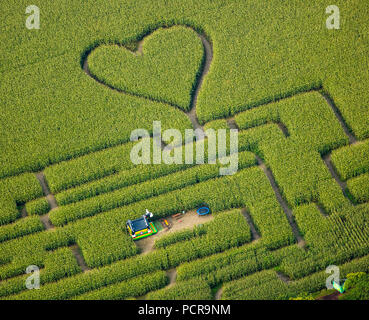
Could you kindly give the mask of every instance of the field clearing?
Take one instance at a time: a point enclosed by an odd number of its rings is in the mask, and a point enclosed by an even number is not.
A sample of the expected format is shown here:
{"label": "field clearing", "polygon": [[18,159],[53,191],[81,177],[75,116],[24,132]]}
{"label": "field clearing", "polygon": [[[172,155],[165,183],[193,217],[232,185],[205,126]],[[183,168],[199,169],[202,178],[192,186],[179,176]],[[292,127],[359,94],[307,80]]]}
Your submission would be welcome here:
{"label": "field clearing", "polygon": [[[341,30],[326,30],[325,9],[330,3],[326,0],[304,3],[297,1],[180,1],[85,1],[82,6],[77,0],[39,1],[43,19],[41,30],[24,29],[24,1],[14,2],[3,0],[0,9],[5,17],[1,39],[5,49],[0,59],[1,128],[0,157],[0,299],[285,299],[319,291],[325,287],[325,268],[332,264],[340,265],[343,274],[369,270],[369,61],[368,20],[369,4],[365,0],[336,1],[342,13]],[[220,176],[221,162],[200,165],[180,164],[134,165],[129,158],[134,143],[129,139],[132,129],[143,128],[152,133],[152,123],[161,120],[163,129],[239,129],[239,156],[238,173],[228,176]],[[134,242],[124,224],[142,215],[147,207],[157,219],[168,219],[173,228]],[[40,266],[40,290],[27,290],[25,269],[30,265]],[[193,210],[205,204],[211,209],[211,215],[201,217]],[[209,145],[207,138],[192,145],[196,154],[196,145]],[[187,212],[177,220],[170,216],[183,211]]]}
{"label": "field clearing", "polygon": [[197,226],[201,225],[212,220],[213,216],[212,215],[202,216],[197,215],[196,211],[191,211],[186,213],[178,218],[168,217],[167,220],[171,226],[169,229],[165,228],[161,230],[156,234],[152,236],[141,239],[135,242],[137,247],[141,249],[141,253],[146,253],[154,250],[155,242],[161,237],[177,231],[187,231],[183,229],[192,229]]}

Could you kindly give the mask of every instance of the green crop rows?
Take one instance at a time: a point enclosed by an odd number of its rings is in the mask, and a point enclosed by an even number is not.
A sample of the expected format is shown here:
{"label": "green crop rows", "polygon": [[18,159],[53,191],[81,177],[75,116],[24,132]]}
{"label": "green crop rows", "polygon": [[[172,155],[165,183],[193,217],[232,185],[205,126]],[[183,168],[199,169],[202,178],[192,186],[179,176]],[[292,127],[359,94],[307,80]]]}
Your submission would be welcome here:
{"label": "green crop rows", "polygon": [[[215,299],[215,290],[222,288],[221,299],[285,299],[319,291],[325,287],[325,267],[334,264],[340,266],[342,274],[369,270],[369,80],[368,1],[335,1],[342,14],[340,30],[327,30],[325,8],[332,3],[326,0],[303,3],[297,0],[285,1],[157,0],[83,1],[38,1],[42,16],[41,29],[34,32],[24,27],[26,1],[2,0],[0,10],[7,19],[1,22],[1,42],[4,48],[0,57],[0,128],[0,299]],[[203,129],[239,129],[238,171],[234,175],[220,176],[221,160],[209,165],[208,139],[188,145],[196,154],[202,145],[205,149],[205,164],[133,164],[130,158],[132,129],[147,129],[152,138],[152,121],[161,121],[162,130],[175,127],[182,133],[192,127],[194,113]],[[160,232],[152,237],[153,248],[142,254],[142,246],[132,240],[126,229],[125,221],[141,216],[148,208],[158,220],[183,211],[192,211],[203,205],[210,206],[212,220],[168,233]],[[40,290],[27,290],[25,270],[30,264],[40,267]],[[176,273],[175,283],[169,283],[168,271]],[[50,195],[39,180],[44,175]],[[184,154],[185,145],[175,148]]]}
{"label": "green crop rows", "polygon": [[361,203],[369,201],[369,174],[365,174],[358,177],[349,180],[347,184],[348,185],[348,189],[356,201],[357,202]]}
{"label": "green crop rows", "polygon": [[170,288],[166,288],[156,291],[152,292],[148,294],[147,299],[160,300],[183,300],[187,299],[194,300],[210,300],[212,297],[210,287],[206,282],[202,281],[194,280],[183,282],[178,283],[174,286]]}
{"label": "green crop rows", "polygon": [[337,171],[342,179],[345,180],[359,175],[363,173],[368,172],[369,164],[369,139],[362,142],[351,146],[336,150],[332,152],[332,161]]}

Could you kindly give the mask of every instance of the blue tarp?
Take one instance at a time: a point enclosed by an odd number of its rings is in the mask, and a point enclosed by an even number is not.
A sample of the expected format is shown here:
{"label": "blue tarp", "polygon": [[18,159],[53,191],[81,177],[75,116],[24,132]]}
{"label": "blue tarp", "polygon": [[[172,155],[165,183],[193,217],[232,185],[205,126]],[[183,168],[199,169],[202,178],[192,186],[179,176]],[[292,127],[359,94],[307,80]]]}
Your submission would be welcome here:
{"label": "blue tarp", "polygon": [[145,216],[141,216],[143,217],[134,220],[130,220],[127,222],[129,225],[133,233],[139,232],[140,231],[149,227],[149,225]]}

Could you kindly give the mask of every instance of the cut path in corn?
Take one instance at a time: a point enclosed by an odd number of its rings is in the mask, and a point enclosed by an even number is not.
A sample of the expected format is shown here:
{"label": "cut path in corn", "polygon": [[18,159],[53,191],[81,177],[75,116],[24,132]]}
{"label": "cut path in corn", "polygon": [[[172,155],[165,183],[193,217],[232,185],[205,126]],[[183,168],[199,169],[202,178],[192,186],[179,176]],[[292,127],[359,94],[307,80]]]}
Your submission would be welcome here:
{"label": "cut path in corn", "polygon": [[[293,233],[299,246],[303,247],[305,246],[305,242],[300,233],[292,212],[287,203],[282,196],[271,170],[267,167],[263,161],[259,156],[255,154],[255,155],[259,168],[262,169],[268,179],[277,199],[285,214],[289,223]],[[228,119],[227,121],[228,125],[231,129],[239,129],[234,119]],[[251,229],[252,225],[245,214],[244,215],[249,223]],[[251,222],[251,218],[249,217],[249,218]],[[255,232],[257,234],[255,229],[254,233]]]}
{"label": "cut path in corn", "polygon": [[[327,102],[341,126],[349,140],[349,145],[354,145],[358,143],[356,138],[348,127],[341,114],[339,110],[335,104],[333,100],[326,92],[320,91],[321,94]],[[345,181],[342,181],[337,173],[331,160],[331,152],[322,157],[322,158],[330,173],[340,187],[345,197],[349,199],[349,200],[353,205],[352,198],[348,197],[347,190],[347,185]]]}
{"label": "cut path in corn", "polygon": [[343,295],[341,293],[337,291],[338,292],[335,292],[331,294],[324,296],[320,297],[317,299],[315,300],[339,300],[339,297]]}
{"label": "cut path in corn", "polygon": [[[169,283],[163,288],[161,289],[166,289],[171,287],[175,285],[176,282],[177,272],[176,268],[174,268],[172,269],[166,270],[166,275],[169,281]],[[134,298],[137,300],[147,300],[147,294],[140,296]]]}
{"label": "cut path in corn", "polygon": [[349,144],[353,144],[357,143],[357,139],[356,138],[348,127],[341,114],[339,110],[335,104],[332,98],[326,93],[322,91],[319,91],[320,93],[324,98],[332,110],[333,112],[340,124],[343,129],[349,140]]}
{"label": "cut path in corn", "polygon": [[261,237],[260,236],[256,229],[251,217],[245,208],[243,208],[242,207],[241,212],[245,218],[250,228],[250,229],[252,236],[252,240],[257,240]]}
{"label": "cut path in corn", "polygon": [[27,213],[25,206],[23,206],[21,210],[21,217],[23,218],[27,217],[28,214]]}
{"label": "cut path in corn", "polygon": [[210,43],[206,38],[205,36],[198,33],[203,45],[205,54],[205,61],[203,65],[203,68],[199,77],[197,81],[194,93],[192,97],[190,108],[190,110],[187,114],[194,128],[195,129],[199,129],[203,130],[202,126],[200,125],[196,114],[196,110],[198,95],[202,86],[203,81],[205,77],[209,71],[210,67],[213,57],[213,52],[212,47]]}
{"label": "cut path in corn", "polygon": [[[36,178],[38,179],[41,186],[43,192],[46,197],[46,198],[51,209],[51,210],[55,210],[58,206],[55,198],[53,194],[51,194],[50,190],[47,183],[46,178],[43,172],[40,172],[36,174]],[[40,218],[45,227],[45,229],[53,229],[55,228],[51,222],[49,218],[49,213],[46,214],[41,216]]]}
{"label": "cut path in corn", "polygon": [[304,247],[305,243],[300,233],[297,225],[294,218],[292,211],[289,207],[287,203],[282,196],[280,192],[274,177],[271,171],[264,163],[260,157],[256,156],[259,166],[264,172],[269,180],[276,197],[284,212],[290,225],[294,235],[298,243],[301,247]]}
{"label": "cut path in corn", "polygon": [[278,271],[279,272],[276,272],[279,279],[286,283],[287,284],[291,282],[290,278],[284,274]]}
{"label": "cut path in corn", "polygon": [[169,282],[168,287],[170,287],[174,286],[175,282],[176,282],[177,272],[175,268],[171,269],[170,269],[166,271],[167,277],[169,278]]}
{"label": "cut path in corn", "polygon": [[221,297],[223,292],[223,288],[222,287],[218,289],[215,294],[214,299],[217,300],[221,300]]}
{"label": "cut path in corn", "polygon": [[[58,205],[54,195],[51,193],[45,176],[43,172],[36,173],[36,177],[39,181],[43,192],[46,197],[47,200],[51,209],[52,210],[56,210],[58,209]],[[90,270],[85,262],[82,254],[78,245],[76,244],[70,247],[70,248],[77,261],[78,264],[84,272]],[[41,222],[44,224],[46,230],[55,229],[55,227],[51,222],[49,218],[49,213],[45,214],[40,217]]]}
{"label": "cut path in corn", "polygon": [[72,252],[76,258],[78,264],[81,268],[83,272],[90,270],[90,269],[86,264],[84,260],[83,256],[78,245],[74,245],[70,247],[72,251]]}
{"label": "cut path in corn", "polygon": [[346,190],[347,186],[346,182],[342,181],[339,177],[334,168],[333,164],[331,160],[331,154],[328,154],[323,157],[323,160],[327,167],[330,173],[340,187],[344,195],[347,197]]}

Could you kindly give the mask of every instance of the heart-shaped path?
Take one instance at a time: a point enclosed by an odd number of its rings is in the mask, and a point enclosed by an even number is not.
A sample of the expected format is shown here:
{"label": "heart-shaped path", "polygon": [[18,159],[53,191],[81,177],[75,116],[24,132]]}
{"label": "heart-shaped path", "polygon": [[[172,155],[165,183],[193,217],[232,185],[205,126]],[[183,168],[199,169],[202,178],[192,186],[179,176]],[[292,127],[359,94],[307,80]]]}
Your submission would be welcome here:
{"label": "heart-shaped path", "polygon": [[[169,102],[164,102],[165,103],[172,106],[185,113],[188,117],[193,125],[194,129],[201,129],[203,132],[203,129],[198,120],[196,113],[196,108],[198,95],[201,89],[204,79],[210,68],[213,56],[213,52],[211,44],[204,35],[199,33],[195,30],[187,26],[181,26],[187,28],[188,28],[195,32],[201,41],[204,51],[203,63],[201,64],[191,97],[189,111],[183,111],[181,108],[174,104]],[[83,69],[86,74],[99,83],[106,86],[110,89],[129,95],[157,102],[163,102],[161,100],[150,97],[144,96],[140,94],[130,91],[124,90],[107,82],[102,80],[91,72],[89,65],[89,57],[95,50],[99,49],[100,45],[90,51],[85,57],[83,63]],[[150,34],[145,36],[138,42],[136,51],[132,52],[137,56],[143,56],[143,48],[145,39],[157,31],[157,29]],[[177,26],[173,27],[165,28],[159,28],[166,30],[177,27]],[[128,50],[127,48],[124,49]]]}

